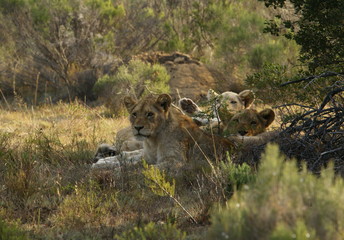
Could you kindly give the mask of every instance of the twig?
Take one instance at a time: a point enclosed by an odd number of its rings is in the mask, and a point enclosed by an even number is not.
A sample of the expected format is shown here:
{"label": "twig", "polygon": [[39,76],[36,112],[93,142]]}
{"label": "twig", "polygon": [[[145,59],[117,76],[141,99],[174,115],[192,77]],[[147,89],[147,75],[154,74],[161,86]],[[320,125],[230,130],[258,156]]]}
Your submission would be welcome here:
{"label": "twig", "polygon": [[308,77],[296,80],[287,82],[280,85],[281,87],[291,84],[298,83],[304,81],[313,81],[311,80],[325,77],[338,76],[344,76],[344,72],[339,73],[333,72],[325,72],[319,75],[310,76]]}
{"label": "twig", "polygon": [[[193,137],[189,131],[185,128],[184,128],[188,133],[195,143],[196,145],[204,156],[211,168],[216,180],[219,181],[216,183],[220,183],[220,178],[214,166],[211,162],[210,160],[204,152],[197,142]],[[215,155],[216,157],[216,145],[214,137],[214,135],[212,132],[213,147],[214,147]],[[223,188],[222,190],[222,194],[225,199],[225,194]],[[217,156],[216,158],[217,162],[218,161]]]}
{"label": "twig", "polygon": [[297,106],[299,107],[313,109],[313,110],[316,108],[309,106],[304,105],[293,103],[288,103],[290,104],[285,104],[272,107],[273,109],[286,107],[293,106]]}
{"label": "twig", "polygon": [[339,93],[343,91],[344,91],[344,87],[340,88],[338,88],[328,93],[325,98],[318,111],[319,112],[323,109],[328,102],[332,99],[334,95]]}
{"label": "twig", "polygon": [[1,89],[0,87],[0,92],[7,106],[8,110],[11,110],[11,108],[2,90]]}
{"label": "twig", "polygon": [[180,93],[178,87],[176,90],[178,97],[178,102],[179,102],[181,98]]}
{"label": "twig", "polygon": [[35,107],[37,105],[37,101],[38,89],[39,80],[40,76],[40,72],[37,73],[36,82],[36,86],[35,90],[34,103]]}
{"label": "twig", "polygon": [[313,171],[323,156],[328,154],[336,152],[344,149],[343,147],[339,147],[339,148],[334,149],[324,152],[322,152],[317,160],[313,163],[312,169]]}
{"label": "twig", "polygon": [[190,136],[195,143],[195,144],[199,149],[207,161],[211,167],[213,171],[215,174],[216,176],[216,172],[214,167],[210,160],[204,152],[197,142],[188,130],[187,128],[184,128],[186,131]]}
{"label": "twig", "polygon": [[295,118],[290,125],[291,128],[293,126],[296,125],[296,123],[308,115],[309,115],[317,111],[318,110],[312,110],[308,111],[300,116]]}
{"label": "twig", "polygon": [[181,207],[181,208],[191,219],[195,224],[199,224],[198,223],[195,219],[184,207],[178,200],[179,199],[177,199],[168,191],[156,181],[153,179],[149,179],[152,181],[157,185],[158,185],[161,190],[174,201],[176,202],[179,207]]}

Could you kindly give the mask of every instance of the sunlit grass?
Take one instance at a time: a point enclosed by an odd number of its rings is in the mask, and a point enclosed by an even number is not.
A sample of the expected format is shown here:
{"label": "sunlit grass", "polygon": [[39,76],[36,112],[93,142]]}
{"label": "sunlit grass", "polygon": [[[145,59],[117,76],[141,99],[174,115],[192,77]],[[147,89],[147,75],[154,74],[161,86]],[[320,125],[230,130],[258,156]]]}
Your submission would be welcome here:
{"label": "sunlit grass", "polygon": [[48,135],[51,134],[58,137],[62,144],[69,144],[74,140],[76,136],[86,141],[94,143],[96,145],[100,142],[113,142],[115,134],[118,130],[128,125],[127,117],[107,118],[102,116],[106,110],[104,107],[90,108],[82,104],[76,102],[71,104],[60,103],[56,105],[47,105],[36,108],[24,108],[19,111],[12,111],[0,110],[0,131],[8,133],[12,133],[21,138],[38,131],[42,132]]}
{"label": "sunlit grass", "polygon": [[[102,170],[92,171],[91,166],[97,145],[101,143],[113,143],[116,132],[130,124],[126,116],[104,117],[107,110],[103,107],[91,108],[76,102],[68,104],[61,103],[33,108],[24,107],[16,111],[0,110],[0,219],[10,226],[17,226],[20,234],[23,230],[31,239],[113,239],[115,235],[120,239],[129,239],[133,236],[158,238],[163,234],[167,240],[172,236],[182,239],[206,239],[206,235],[220,239],[232,236],[254,236],[256,231],[264,233],[272,239],[277,239],[281,236],[301,235],[320,236],[324,239],[335,239],[343,234],[342,223],[343,209],[340,204],[343,199],[341,180],[334,185],[333,174],[319,179],[305,171],[298,172],[293,162],[283,165],[277,149],[268,151],[258,173],[246,165],[237,166],[229,161],[216,165],[216,174],[194,170],[189,176],[176,180],[174,196],[183,207],[178,206],[168,197],[156,194],[147,183],[147,175],[142,173],[143,168],[138,165],[116,171]],[[213,214],[218,205],[222,211]],[[190,218],[183,208],[194,218],[194,223]],[[240,199],[240,210],[237,204]]]}
{"label": "sunlit grass", "polygon": [[[23,107],[14,111],[0,109],[0,159],[0,218],[9,222],[18,221],[22,224],[22,228],[47,238],[47,233],[40,233],[45,226],[49,225],[54,228],[63,226],[70,228],[82,223],[88,226],[103,217],[103,213],[116,206],[115,199],[117,190],[113,189],[109,192],[98,191],[99,187],[91,187],[91,180],[90,169],[97,146],[101,143],[114,143],[117,130],[129,125],[126,117],[107,118],[103,116],[107,109],[103,107],[90,108],[80,103],[76,102],[71,104],[61,103],[31,108]],[[51,239],[55,239],[56,235],[55,230],[51,230]],[[68,226],[64,224],[69,221]]]}

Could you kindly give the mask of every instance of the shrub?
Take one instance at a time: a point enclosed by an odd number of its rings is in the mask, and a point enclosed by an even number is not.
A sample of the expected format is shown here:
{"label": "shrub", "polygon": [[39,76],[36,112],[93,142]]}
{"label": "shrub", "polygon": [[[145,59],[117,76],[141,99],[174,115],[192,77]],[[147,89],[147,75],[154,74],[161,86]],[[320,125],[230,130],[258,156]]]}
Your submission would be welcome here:
{"label": "shrub", "polygon": [[170,92],[168,83],[170,78],[165,68],[157,63],[152,65],[138,60],[132,60],[126,65],[120,66],[116,74],[112,76],[106,75],[99,79],[94,86],[95,93],[106,103],[107,107],[111,108],[111,111],[118,114],[122,108],[122,97],[127,94],[131,94],[139,98],[148,93],[166,93]]}
{"label": "shrub", "polygon": [[101,225],[105,225],[109,218],[108,218],[113,211],[117,209],[116,192],[113,190],[105,191],[104,192],[96,182],[90,180],[90,181],[84,184],[78,184],[74,186],[74,193],[66,197],[60,205],[56,215],[51,218],[51,220],[55,226],[57,226],[69,229],[78,229],[86,227],[98,227]]}
{"label": "shrub", "polygon": [[143,172],[142,172],[145,178],[145,184],[151,189],[153,193],[159,196],[167,196],[174,201],[174,203],[182,209],[191,219],[194,223],[198,223],[195,219],[190,213],[180,202],[175,195],[175,181],[173,178],[171,184],[167,179],[166,181],[166,176],[164,171],[160,171],[158,168],[153,165],[149,165],[145,162],[143,162],[143,166],[144,168]]}
{"label": "shrub", "polygon": [[134,227],[133,229],[123,233],[123,234],[115,236],[115,239],[122,240],[129,240],[133,239],[140,240],[180,240],[185,239],[186,234],[181,231],[177,229],[175,225],[170,223],[162,224],[156,224],[152,222],[149,223],[142,227]]}
{"label": "shrub", "polygon": [[[288,77],[288,69],[286,65],[272,64],[264,64],[261,70],[251,75],[247,76],[245,82],[251,89],[255,90],[257,97],[265,102],[275,102],[279,99],[283,102],[288,96],[290,98],[287,100],[293,99],[294,95],[294,89],[289,90],[284,88],[282,89],[279,85],[287,81]],[[276,94],[266,94],[271,92],[272,92],[272,91]],[[282,92],[285,91],[285,94]]]}
{"label": "shrub", "polygon": [[[294,69],[287,65],[273,64],[268,63],[263,65],[262,69],[254,74],[248,75],[245,81],[248,87],[255,91],[257,97],[267,103],[275,103],[273,104],[283,103],[300,102],[303,104],[309,104],[313,105],[319,104],[319,98],[323,98],[328,93],[328,89],[338,80],[338,77],[334,77],[320,78],[321,74],[319,76],[312,78],[307,71],[300,68],[298,69]],[[298,80],[303,78],[306,80],[296,84],[292,84],[284,86],[280,85],[290,81]]]}
{"label": "shrub", "polygon": [[228,157],[228,161],[222,162],[220,164],[220,169],[221,173],[225,176],[225,180],[227,187],[227,191],[230,193],[235,190],[239,190],[242,187],[248,184],[253,182],[255,179],[255,175],[252,171],[251,167],[245,163],[244,163],[240,165],[234,164]]}
{"label": "shrub", "polygon": [[14,226],[6,224],[3,220],[0,219],[0,239],[7,240],[26,240],[28,239],[25,234],[18,229]]}
{"label": "shrub", "polygon": [[142,172],[145,177],[145,184],[151,189],[153,193],[159,196],[169,196],[173,199],[175,192],[175,180],[173,179],[171,184],[170,182],[166,180],[166,176],[164,171],[160,171],[158,168],[153,165],[148,165],[144,160],[143,165],[144,169]]}
{"label": "shrub", "polygon": [[295,161],[286,161],[285,157],[280,155],[278,147],[274,145],[268,145],[262,160],[261,166],[255,182],[242,189],[234,194],[232,199],[229,200],[224,208],[220,208],[212,217],[212,224],[207,235],[209,239],[322,239],[342,239],[344,235],[344,207],[342,203],[344,198],[343,183],[343,179],[334,177],[334,171],[330,168],[323,170],[320,177],[310,174],[304,166],[302,171],[298,171]]}
{"label": "shrub", "polygon": [[218,25],[217,32],[213,35],[217,37],[214,41],[214,56],[216,59],[216,65],[221,64],[221,71],[230,74],[232,78],[242,81],[246,75],[254,71],[261,69],[263,65],[268,62],[275,62],[281,64],[286,64],[289,62],[295,63],[297,59],[299,48],[294,42],[286,39],[274,37],[263,33],[264,25],[264,17],[271,14],[266,11],[260,2],[248,0],[250,1],[237,1],[231,2],[228,6],[220,11],[223,19]]}
{"label": "shrub", "polygon": [[[309,64],[310,69],[322,68],[333,69],[334,65],[343,68],[344,52],[343,48],[344,40],[342,35],[343,27],[340,21],[343,17],[341,9],[343,9],[344,5],[343,1],[324,1],[320,4],[316,1],[292,0],[294,1],[276,0],[259,0],[264,2],[267,7],[273,7],[282,10],[291,9],[294,16],[283,14],[275,14],[274,18],[267,22],[265,30],[275,35],[282,35],[286,38],[295,40],[301,47],[301,60],[305,63]],[[332,15],[330,20],[328,14]]]}

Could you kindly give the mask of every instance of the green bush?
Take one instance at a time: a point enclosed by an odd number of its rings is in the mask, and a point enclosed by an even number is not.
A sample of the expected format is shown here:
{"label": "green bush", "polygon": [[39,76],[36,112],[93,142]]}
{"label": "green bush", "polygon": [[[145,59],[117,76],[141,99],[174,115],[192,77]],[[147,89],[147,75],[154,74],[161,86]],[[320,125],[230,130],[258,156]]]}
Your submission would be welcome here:
{"label": "green bush", "polygon": [[297,60],[299,48],[294,41],[276,37],[263,33],[265,18],[263,17],[272,14],[267,12],[262,4],[256,1],[248,0],[250,1],[238,1],[232,2],[228,7],[221,9],[222,17],[221,27],[216,29],[216,32],[212,33],[216,36],[214,47],[216,62],[221,64],[221,70],[229,73],[232,77],[242,81],[246,75],[262,68],[263,64],[272,62],[282,64],[286,64],[290,62],[295,63]]}
{"label": "green bush", "polygon": [[248,61],[251,68],[256,69],[261,69],[265,63],[272,62],[280,62],[282,57],[282,56],[281,52],[287,47],[283,42],[284,41],[269,39],[268,38],[266,42],[253,45],[253,46],[248,55]]}
{"label": "green bush", "polygon": [[297,103],[308,104],[314,106],[320,103],[318,99],[323,99],[326,95],[330,87],[339,79],[336,77],[318,78],[310,78],[308,80],[302,81],[298,83],[281,86],[281,84],[291,81],[303,79],[310,77],[310,73],[301,68],[297,69],[294,69],[286,65],[272,64],[267,63],[263,65],[262,69],[255,73],[247,76],[245,82],[247,86],[255,91],[257,98],[264,101],[264,103],[278,104],[293,103]]}
{"label": "green bush", "polygon": [[227,191],[231,193],[232,191],[240,189],[245,185],[252,183],[255,179],[255,175],[252,171],[251,167],[245,163],[244,163],[240,165],[234,164],[229,158],[228,161],[222,162],[220,163],[220,167],[221,173],[225,176],[225,180],[227,185]]}
{"label": "green bush", "polygon": [[164,171],[160,171],[158,168],[153,165],[148,165],[144,160],[143,165],[144,169],[142,172],[145,177],[145,184],[151,189],[153,193],[159,196],[168,196],[173,197],[175,193],[175,180],[173,179],[171,184],[167,179],[166,181],[166,175]]}
{"label": "green bush", "polygon": [[168,83],[170,78],[166,70],[162,65],[156,64],[152,65],[139,60],[132,60],[126,65],[120,67],[115,75],[111,76],[105,75],[97,81],[94,87],[95,92],[106,104],[114,112],[119,113],[121,110],[123,96],[127,94],[133,95],[139,98],[149,93],[167,93],[170,91]]}
{"label": "green bush", "polygon": [[0,219],[0,239],[3,240],[26,240],[28,239],[25,234],[14,226],[6,224],[3,220]]}
{"label": "green bush", "polygon": [[[286,65],[272,64],[264,64],[261,70],[251,75],[247,76],[245,82],[247,86],[255,91],[257,97],[267,103],[277,103],[278,101],[283,102],[289,101],[295,98],[297,90],[294,85],[283,89],[280,85],[285,82],[287,82],[289,78],[289,74],[288,69]],[[275,94],[267,94],[273,92]]]}
{"label": "green bush", "polygon": [[301,172],[296,166],[295,161],[286,161],[285,157],[280,155],[278,147],[274,145],[268,145],[262,160],[261,166],[255,182],[235,193],[232,198],[227,202],[226,207],[219,209],[212,217],[212,224],[209,229],[208,234],[208,239],[313,239],[331,240],[343,239],[344,235],[344,206],[342,203],[344,199],[343,183],[343,179],[339,178],[335,178],[332,167],[323,170],[320,177],[311,174],[304,168]]}
{"label": "green bush", "polygon": [[[279,10],[275,13],[274,19],[270,19],[266,25],[265,31],[269,32],[275,35],[282,35],[289,39],[294,39],[301,47],[301,60],[308,65],[311,70],[315,70],[318,68],[322,68],[334,70],[335,67],[343,68],[344,52],[343,46],[344,40],[342,33],[343,31],[343,25],[340,21],[343,19],[342,10],[344,7],[343,1],[334,0],[332,1],[322,1],[320,5],[318,1],[295,0],[291,1],[281,0],[259,0],[264,2],[267,7],[272,7]],[[291,10],[297,17],[290,17]],[[283,11],[289,11],[289,14],[279,14]],[[331,16],[329,20],[328,13]]]}
{"label": "green bush", "polygon": [[115,239],[120,240],[130,240],[134,239],[139,240],[180,240],[185,239],[186,234],[181,231],[177,229],[175,225],[170,223],[162,224],[156,224],[152,222],[151,222],[146,225],[141,228],[142,227],[134,227],[133,229],[123,233],[123,234],[115,236]]}

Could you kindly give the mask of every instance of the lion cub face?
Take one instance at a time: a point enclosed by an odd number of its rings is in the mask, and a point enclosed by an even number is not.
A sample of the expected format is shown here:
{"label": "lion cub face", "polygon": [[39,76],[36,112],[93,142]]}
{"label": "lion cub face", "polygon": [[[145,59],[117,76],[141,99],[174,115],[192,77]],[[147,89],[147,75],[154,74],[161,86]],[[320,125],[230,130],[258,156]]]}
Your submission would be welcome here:
{"label": "lion cub face", "polygon": [[130,97],[125,97],[124,100],[125,105],[130,115],[131,129],[132,127],[133,134],[137,140],[144,140],[148,138],[156,136],[164,125],[172,101],[171,97],[167,94],[162,94],[157,97],[152,95],[150,95],[141,100],[137,102],[137,101]]}
{"label": "lion cub face", "polygon": [[232,112],[236,112],[247,108],[250,107],[253,102],[255,98],[254,93],[250,90],[245,90],[239,93],[237,93],[229,91],[224,92],[220,94],[217,94],[214,90],[210,89],[208,92],[207,96],[208,100],[211,100],[216,99],[218,103],[217,108],[224,108],[228,111]]}
{"label": "lion cub face", "polygon": [[225,123],[224,131],[230,134],[238,134],[242,136],[255,136],[265,131],[268,126],[272,123],[275,117],[275,113],[270,109],[265,109],[259,112],[255,110],[251,109],[244,109],[236,114],[231,118],[229,122]]}

